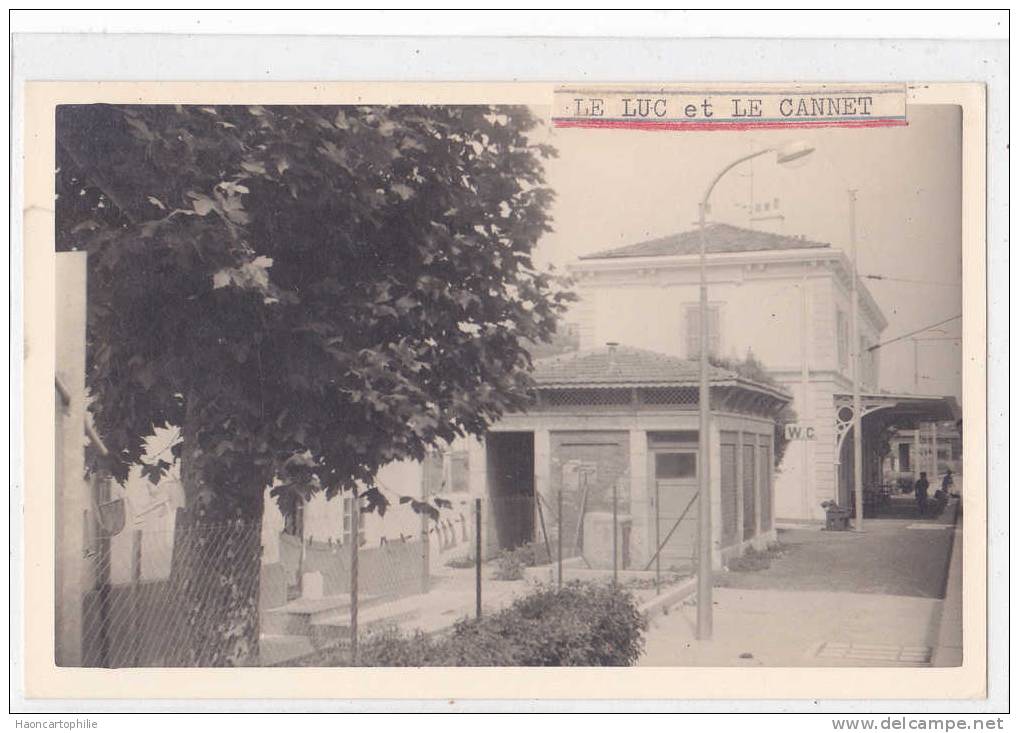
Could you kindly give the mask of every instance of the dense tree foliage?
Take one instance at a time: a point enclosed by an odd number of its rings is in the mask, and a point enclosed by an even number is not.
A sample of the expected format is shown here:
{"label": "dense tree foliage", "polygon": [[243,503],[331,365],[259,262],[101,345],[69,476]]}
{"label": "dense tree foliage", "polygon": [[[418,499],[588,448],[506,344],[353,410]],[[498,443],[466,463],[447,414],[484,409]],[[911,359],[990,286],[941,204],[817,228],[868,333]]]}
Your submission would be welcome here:
{"label": "dense tree foliage", "polygon": [[[430,445],[465,434],[479,434],[506,410],[525,405],[529,389],[527,345],[549,341],[568,296],[555,275],[535,269],[530,252],[549,224],[550,191],[543,187],[542,159],[554,151],[529,139],[536,122],[527,109],[502,107],[232,107],[87,105],[57,108],[56,247],[89,251],[88,382],[95,422],[111,452],[103,467],[121,481],[136,463],[156,482],[172,465],[162,458],[146,464],[145,440],[158,426],[178,425],[183,439],[172,447],[178,461],[188,509],[178,519],[171,581],[184,635],[173,639],[171,665],[192,666],[250,664],[258,657],[258,543],[228,541],[260,523],[265,488],[272,485],[284,506],[315,491],[335,493],[363,485],[367,509],[384,512],[389,501],[372,483],[378,468],[398,458],[422,458]],[[413,509],[435,515],[436,505],[412,499]]]}
{"label": "dense tree foliage", "polygon": [[[122,480],[131,464],[144,460],[144,437],[163,424],[180,425],[184,441],[175,447],[189,501],[213,518],[259,515],[263,488],[276,480],[284,493],[324,490],[332,494],[362,482],[369,486],[378,468],[394,459],[423,456],[429,444],[480,431],[506,410],[521,407],[528,396],[528,343],[548,342],[567,296],[555,275],[535,269],[530,250],[550,225],[542,162],[553,150],[533,143],[528,134],[537,123],[527,109],[513,107],[398,107],[128,106],[62,106],[57,113],[57,248],[89,250],[89,385],[96,424],[112,452],[111,471]],[[386,498],[370,489],[368,505],[384,511]],[[156,480],[170,465],[162,460],[145,469]]]}

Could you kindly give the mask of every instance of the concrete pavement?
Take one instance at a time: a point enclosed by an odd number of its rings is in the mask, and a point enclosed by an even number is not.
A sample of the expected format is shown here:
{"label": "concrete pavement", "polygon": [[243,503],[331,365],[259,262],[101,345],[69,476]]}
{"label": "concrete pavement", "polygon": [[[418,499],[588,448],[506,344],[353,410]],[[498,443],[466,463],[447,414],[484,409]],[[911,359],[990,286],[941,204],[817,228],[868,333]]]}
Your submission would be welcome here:
{"label": "concrete pavement", "polygon": [[953,553],[955,507],[951,505],[941,517],[920,520],[899,512],[899,518],[867,520],[864,533],[836,533],[804,528],[779,532],[785,550],[764,571],[720,574],[714,593],[714,640],[695,640],[696,607],[692,599],[650,622],[646,653],[640,663],[645,666],[919,666],[959,664],[950,647],[957,642],[961,650],[961,613],[955,613],[955,598],[961,597],[961,562],[952,556],[961,556],[961,540]]}
{"label": "concrete pavement", "polygon": [[932,665],[937,666],[961,666],[963,659],[963,635],[962,564],[963,530],[961,520],[956,526],[954,543],[952,550],[945,595],[938,624],[938,636],[935,644]]}
{"label": "concrete pavement", "polygon": [[904,657],[910,661],[932,645],[931,627],[937,616],[940,601],[913,597],[810,591],[751,590],[720,588],[715,591],[714,640],[705,642],[695,640],[696,605],[684,605],[665,616],[656,617],[648,634],[646,654],[639,663],[643,666],[883,666],[899,662]]}

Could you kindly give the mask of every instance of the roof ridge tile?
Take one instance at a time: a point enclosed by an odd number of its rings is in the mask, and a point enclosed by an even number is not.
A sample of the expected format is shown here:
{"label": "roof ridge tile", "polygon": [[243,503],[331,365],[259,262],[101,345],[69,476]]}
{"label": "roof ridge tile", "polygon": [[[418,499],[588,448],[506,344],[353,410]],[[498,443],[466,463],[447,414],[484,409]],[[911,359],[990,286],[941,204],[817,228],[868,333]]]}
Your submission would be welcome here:
{"label": "roof ridge tile", "polygon": [[[829,248],[831,244],[797,236],[744,228],[722,222],[715,222],[707,225],[708,236],[707,251],[713,253],[747,252],[786,249],[806,249]],[[609,258],[682,255],[698,253],[700,245],[700,229],[693,229],[579,256],[581,260]]]}

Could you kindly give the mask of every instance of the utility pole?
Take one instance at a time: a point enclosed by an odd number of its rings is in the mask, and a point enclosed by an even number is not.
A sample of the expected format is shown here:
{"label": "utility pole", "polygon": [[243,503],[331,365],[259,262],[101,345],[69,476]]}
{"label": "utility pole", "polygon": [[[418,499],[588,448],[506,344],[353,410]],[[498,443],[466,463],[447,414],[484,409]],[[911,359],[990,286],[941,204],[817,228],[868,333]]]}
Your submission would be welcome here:
{"label": "utility pole", "polygon": [[709,321],[706,264],[707,237],[706,228],[706,217],[711,194],[722,177],[738,165],[769,153],[776,153],[776,163],[787,164],[811,154],[814,148],[802,142],[794,142],[780,149],[766,148],[734,160],[718,172],[706,190],[699,207],[699,342],[699,435],[698,439],[699,451],[697,470],[699,488],[698,501],[697,638],[705,641],[713,637],[713,610],[712,605],[713,541],[711,507],[710,455],[710,429],[711,425],[709,369]]}
{"label": "utility pole", "polygon": [[855,531],[863,531],[862,439],[861,359],[860,348],[858,269],[856,218],[856,189],[849,189],[850,239],[852,268],[851,307],[851,332],[853,395],[853,416],[852,423],[853,445],[853,468],[856,520],[854,524]]}
{"label": "utility pole", "polygon": [[916,424],[916,428],[914,436],[914,449],[915,459],[912,468],[914,479],[914,483],[919,479],[919,475],[922,467],[921,456],[921,439],[922,423],[918,421]]}
{"label": "utility pole", "polygon": [[918,339],[913,338],[913,354],[914,368],[913,373],[914,392],[919,395],[919,382],[918,359]]}

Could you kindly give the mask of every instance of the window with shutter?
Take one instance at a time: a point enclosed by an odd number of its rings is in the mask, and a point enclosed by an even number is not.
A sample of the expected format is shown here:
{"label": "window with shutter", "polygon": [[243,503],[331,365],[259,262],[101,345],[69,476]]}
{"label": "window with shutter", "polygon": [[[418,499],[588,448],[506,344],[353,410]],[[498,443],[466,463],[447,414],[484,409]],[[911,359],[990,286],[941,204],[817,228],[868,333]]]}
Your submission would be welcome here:
{"label": "window with shutter", "polygon": [[720,352],[720,312],[718,306],[711,306],[708,310],[708,332],[709,354],[716,357]]}
{"label": "window with shutter", "polygon": [[[700,353],[700,310],[699,305],[688,305],[686,309],[686,342],[688,358],[698,358]],[[720,333],[720,309],[718,305],[708,306],[708,333],[709,355],[716,356],[720,353],[721,346]]]}
{"label": "window with shutter", "polygon": [[686,311],[686,353],[688,358],[694,358],[699,352],[699,308],[687,306]]}
{"label": "window with shutter", "polygon": [[836,315],[836,326],[837,348],[838,363],[841,368],[846,368],[849,364],[849,326],[846,314],[843,310],[837,308]]}
{"label": "window with shutter", "polygon": [[860,342],[861,381],[865,386],[872,387],[876,386],[877,380],[877,376],[875,358],[875,352],[870,351],[871,342],[868,338],[861,336]]}

